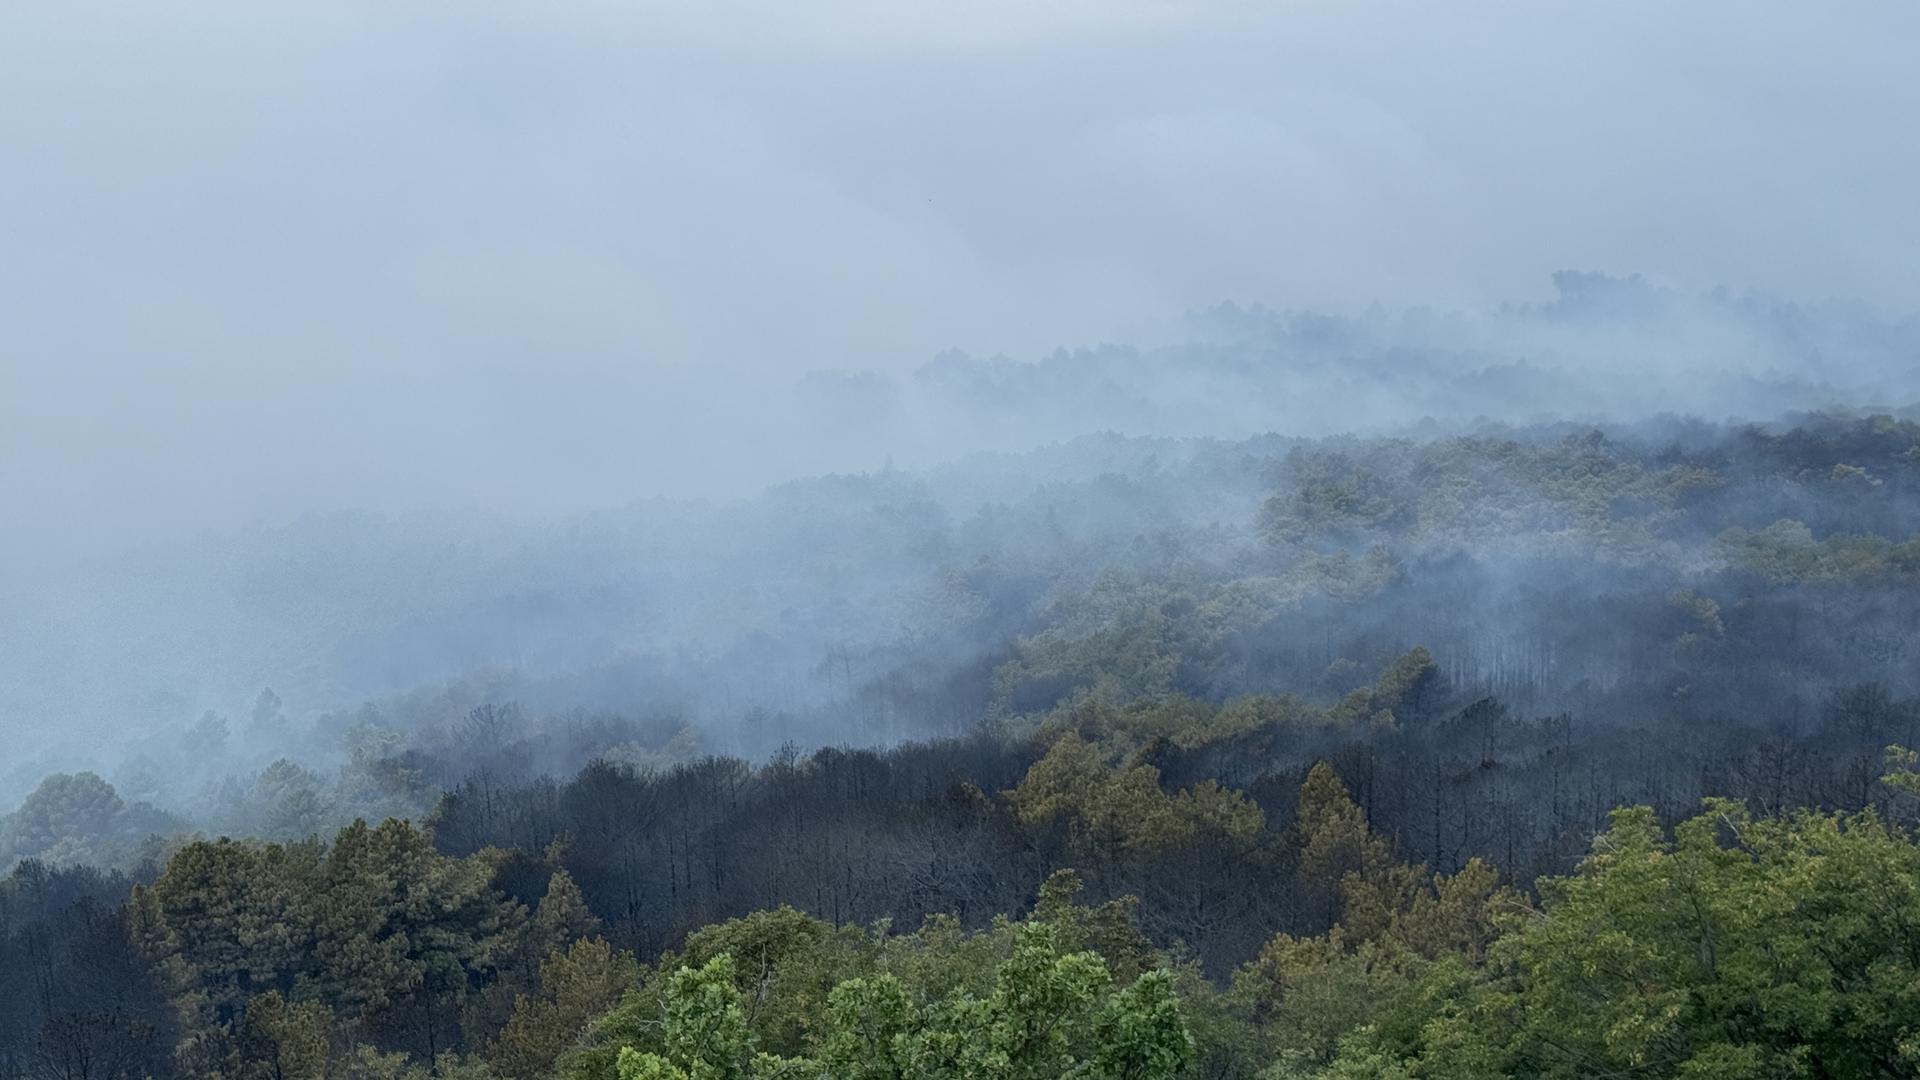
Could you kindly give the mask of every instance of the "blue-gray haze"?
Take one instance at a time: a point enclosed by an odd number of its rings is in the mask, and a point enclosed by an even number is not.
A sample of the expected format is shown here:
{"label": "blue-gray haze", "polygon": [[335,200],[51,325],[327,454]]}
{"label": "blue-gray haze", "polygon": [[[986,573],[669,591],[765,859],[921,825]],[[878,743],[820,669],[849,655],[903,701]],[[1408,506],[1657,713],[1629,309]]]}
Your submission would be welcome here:
{"label": "blue-gray haze", "polygon": [[[237,715],[265,684],[308,712],[484,668],[551,675],[640,650],[721,656],[781,620],[817,621],[823,650],[852,631],[806,604],[848,596],[874,638],[914,623],[920,577],[878,566],[869,595],[841,586],[863,557],[853,538],[782,533],[779,483],[816,473],[902,471],[962,536],[979,508],[1136,464],[1141,445],[1071,441],[1101,431],[1143,438],[1444,431],[1558,415],[1624,422],[1665,412],[1760,419],[1831,404],[1898,407],[1920,400],[1919,74],[1920,7],[1905,3],[1160,3],[687,3],[164,5],[27,2],[0,9],[0,734],[24,756],[9,791],[53,765],[112,763],[110,735],[178,728],[209,709]],[[717,710],[795,696],[744,676]],[[1226,528],[1245,528],[1256,502],[1215,508]]]}

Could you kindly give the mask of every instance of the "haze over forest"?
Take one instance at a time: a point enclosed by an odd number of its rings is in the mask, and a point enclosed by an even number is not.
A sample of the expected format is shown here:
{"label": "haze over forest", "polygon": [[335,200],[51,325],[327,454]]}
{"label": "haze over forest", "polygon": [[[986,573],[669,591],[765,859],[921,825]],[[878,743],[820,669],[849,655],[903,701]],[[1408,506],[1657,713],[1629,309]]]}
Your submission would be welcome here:
{"label": "haze over forest", "polygon": [[495,1080],[1234,1078],[1920,1076],[1920,541],[1919,8],[1904,4],[1171,3],[771,4],[372,5],[12,5],[0,17],[0,982],[0,1079]]}
{"label": "haze over forest", "polygon": [[[1475,314],[1377,309],[1352,317],[1222,306],[1188,316],[1174,344],[1078,348],[1023,361],[945,353],[906,375],[808,372],[742,407],[799,441],[830,439],[883,458],[875,469],[790,480],[754,497],[638,499],[584,513],[530,518],[488,508],[390,513],[348,509],[146,543],[15,582],[0,654],[0,700],[11,717],[60,716],[59,725],[24,723],[11,788],[28,788],[55,765],[111,770],[140,739],[168,745],[209,712],[238,720],[268,686],[303,720],[377,697],[465,682],[480,697],[538,693],[551,705],[675,711],[703,727],[729,728],[749,711],[807,710],[848,692],[822,673],[833,655],[878,653],[902,637],[955,633],[954,614],[935,599],[951,576],[984,560],[1037,557],[1070,542],[1094,547],[1103,563],[1048,568],[1071,583],[1093,568],[1134,566],[1129,540],[1213,529],[1190,559],[1209,560],[1231,545],[1253,546],[1278,457],[1327,437],[1388,436],[1428,442],[1477,433],[1540,438],[1572,423],[1622,429],[1655,417],[1646,439],[1698,440],[1707,422],[1784,421],[1790,414],[1834,406],[1870,411],[1920,401],[1920,323],[1722,292],[1699,297],[1596,273],[1560,272],[1554,300]],[[952,643],[983,657],[1006,643],[986,637]],[[1011,610],[991,626],[995,635],[1031,629]],[[584,678],[598,689],[506,690]],[[894,447],[936,463],[909,470],[892,460]],[[1234,475],[1188,475],[1211,461],[1233,461]],[[1778,507],[1755,506],[1742,515],[1763,526]],[[831,725],[807,727],[810,741],[840,739]],[[628,457],[636,472],[667,463]],[[717,748],[766,751],[722,738]],[[128,739],[126,717],[147,718]]]}
{"label": "haze over forest", "polygon": [[[527,11],[516,5],[312,5],[272,12],[213,2],[163,14],[127,4],[13,6],[0,36],[0,232],[9,255],[0,264],[0,496],[17,508],[0,543],[37,559],[341,509],[481,508],[543,519],[651,497],[744,496],[797,475],[932,463],[979,447],[932,415],[842,437],[838,417],[790,420],[791,385],[818,370],[905,377],[944,350],[1030,362],[1062,348],[1185,340],[1180,314],[1220,304],[1357,315],[1375,303],[1443,312],[1552,301],[1555,270],[1637,274],[1692,295],[1717,288],[1911,314],[1920,221],[1909,194],[1920,153],[1905,133],[1920,101],[1906,58],[1920,15],[1896,2],[1844,6],[1630,3],[1580,11],[1526,4],[991,3],[943,13],[931,5],[609,4],[572,0]],[[995,448],[1025,449],[1062,433],[1000,433]]]}

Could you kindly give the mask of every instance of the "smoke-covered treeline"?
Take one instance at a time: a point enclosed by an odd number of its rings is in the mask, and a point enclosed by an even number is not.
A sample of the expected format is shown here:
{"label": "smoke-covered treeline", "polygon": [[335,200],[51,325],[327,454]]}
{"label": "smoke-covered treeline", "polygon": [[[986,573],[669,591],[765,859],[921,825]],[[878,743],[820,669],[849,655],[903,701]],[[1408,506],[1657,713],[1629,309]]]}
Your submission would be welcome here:
{"label": "smoke-covered treeline", "polygon": [[[1420,442],[1511,427],[1522,442],[1556,437],[1537,417],[1570,417],[1614,431],[1655,414],[1711,418],[1634,430],[1632,439],[1691,447],[1726,417],[1766,420],[1836,404],[1891,409],[1920,397],[1913,375],[1920,328],[1848,309],[1658,289],[1639,280],[1561,274],[1557,301],[1472,315],[1379,310],[1351,318],[1224,308],[1192,317],[1165,345],[1090,348],[1026,363],[943,357],[913,375],[813,376],[799,384],[744,385],[731,423],[798,448],[844,439],[869,471],[784,483],[753,499],[714,502],[654,500],[538,523],[481,512],[387,515],[345,511],[146,545],[137,531],[117,554],[0,575],[0,716],[27,732],[26,757],[3,780],[16,796],[51,768],[115,768],[115,761],[77,752],[98,732],[172,737],[210,710],[226,719],[237,748],[260,688],[273,687],[294,720],[461,678],[544,681],[593,668],[608,672],[599,691],[513,689],[528,707],[668,707],[710,726],[753,709],[797,711],[833,698],[823,661],[953,632],[945,581],[983,555],[1030,564],[1034,588],[1049,589],[1060,567],[1135,565],[1134,538],[1158,530],[1249,530],[1272,481],[1265,466],[1300,437],[1393,436]],[[976,652],[1022,627],[1005,621],[967,629]],[[633,459],[634,487],[663,461]],[[277,752],[264,738],[250,749],[261,765]],[[1220,559],[1197,535],[1195,559]]]}
{"label": "smoke-covered treeline", "polygon": [[[1290,693],[1329,702],[1406,649],[1424,644],[1456,685],[1488,689],[1526,713],[1657,719],[1696,712],[1798,724],[1831,688],[1873,681],[1909,692],[1918,436],[1902,413],[1822,412],[1755,426],[1666,418],[1625,425],[1482,423],[1469,432],[1316,440],[1087,437],[1031,454],[978,456],[926,473],[892,471],[791,482],[740,505],[643,504],[542,530],[358,517],[317,518],[103,569],[92,605],[16,639],[12,693],[42,715],[72,703],[73,722],[43,727],[51,746],[15,757],[8,781],[20,797],[53,772],[99,772],[129,804],[148,802],[211,828],[247,831],[289,791],[335,790],[312,814],[415,812],[490,756],[515,775],[566,774],[598,755],[654,764],[714,751],[762,759],[780,745],[872,744],[965,734],[987,718],[1005,722],[1085,694],[1132,698]],[[90,752],[76,739],[106,706],[125,723],[115,745]],[[377,762],[403,760],[399,778],[372,779]]]}
{"label": "smoke-covered treeline", "polygon": [[[1425,1022],[1456,1015],[1424,994],[1486,978],[1490,1075],[1549,1075],[1557,1053],[1599,1065],[1627,1053],[1596,1029],[1572,1052],[1554,1024],[1531,1036],[1498,966],[1540,946],[1524,991],[1575,1012],[1587,983],[1555,989],[1556,959],[1589,950],[1605,964],[1610,938],[1534,941],[1561,919],[1530,919],[1530,888],[1567,920],[1637,920],[1647,935],[1642,963],[1669,963],[1669,937],[1692,949],[1685,897],[1712,897],[1721,949],[1777,948],[1789,930],[1847,951],[1792,975],[1785,987],[1815,996],[1828,984],[1877,1025],[1867,1034],[1835,1017],[1808,1031],[1755,1033],[1716,1023],[1711,993],[1696,998],[1678,1054],[1717,1053],[1715,1039],[1758,1054],[1818,1038],[1829,1057],[1902,1042],[1897,926],[1916,894],[1912,757],[1884,760],[1885,740],[1920,735],[1920,703],[1869,685],[1831,694],[1807,725],[1576,725],[1566,716],[1522,720],[1495,699],[1461,692],[1416,648],[1328,708],[1285,697],[1244,697],[1222,706],[1180,696],[1118,704],[1101,694],[1051,708],[1030,729],[878,751],[784,752],[762,766],[714,756],[656,769],[598,760],[569,780],[509,781],[484,768],[438,799],[422,825],[355,823],[323,841],[194,841],[127,877],[27,860],[0,884],[0,954],[39,988],[0,1005],[0,1068],[24,1075],[326,1075],[606,1077],[622,1047],[679,1054],[672,1001],[697,968],[749,1001],[747,1049],[836,1054],[818,1010],[827,990],[856,977],[904,980],[908,1014],[937,1027],[950,994],[1003,992],[1028,935],[1090,949],[1118,987],[1158,971],[1180,1032],[1156,1076],[1331,1076],[1357,1036],[1409,1057],[1441,1052]],[[1682,820],[1706,793],[1728,797],[1680,832],[1674,882],[1653,881],[1608,857],[1633,844],[1652,858],[1668,848],[1651,809],[1607,818],[1610,806],[1640,800]],[[1806,910],[1750,926],[1731,917],[1781,895],[1699,846],[1721,820]],[[1662,1006],[1617,990],[1600,995],[1616,1015]],[[1743,968],[1690,977],[1738,989]],[[1367,1025],[1396,1015],[1422,1030]]]}
{"label": "smoke-covered treeline", "polygon": [[[1664,415],[1629,422],[1488,420],[1393,433],[1241,438],[1088,436],[1024,454],[976,455],[933,469],[810,478],[735,504],[644,503],[537,530],[505,523],[319,516],[97,569],[96,614],[166,620],[173,600],[208,637],[133,633],[147,679],[201,654],[245,660],[191,697],[148,689],[151,720],[91,762],[73,742],[21,757],[17,808],[0,818],[0,969],[29,972],[33,989],[0,1009],[0,1076],[671,1077],[701,1011],[745,994],[745,1023],[725,1053],[833,1076],[878,1051],[856,1049],[845,1003],[877,986],[902,1044],[958,1056],[950,1074],[975,1075],[1021,1019],[1022,979],[1068,978],[1055,1053],[1102,1042],[1103,1023],[1144,1033],[1137,1050],[1158,1072],[1095,1076],[1364,1076],[1381,1062],[1442,1054],[1448,1023],[1487,1042],[1480,1075],[1553,1075],[1558,1053],[1597,1068],[1627,1053],[1600,1033],[1572,1049],[1526,1018],[1537,1007],[1581,1015],[1560,960],[1607,940],[1558,940],[1530,912],[1637,911],[1653,941],[1686,941],[1685,913],[1661,888],[1614,869],[1609,844],[1709,874],[1700,818],[1668,840],[1653,823],[1685,821],[1709,798],[1761,868],[1803,876],[1822,909],[1716,932],[1853,935],[1853,953],[1793,981],[1828,979],[1864,1015],[1898,1014],[1862,972],[1896,932],[1860,922],[1845,874],[1891,874],[1887,896],[1912,895],[1913,759],[1888,747],[1920,744],[1920,419],[1911,409],[1846,408],[1783,415],[1763,424]],[[1697,1005],[1665,1055],[1891,1052],[1909,1037],[1731,1029]],[[1757,911],[1749,880],[1711,878],[1727,911]],[[280,664],[226,699],[205,688]]]}

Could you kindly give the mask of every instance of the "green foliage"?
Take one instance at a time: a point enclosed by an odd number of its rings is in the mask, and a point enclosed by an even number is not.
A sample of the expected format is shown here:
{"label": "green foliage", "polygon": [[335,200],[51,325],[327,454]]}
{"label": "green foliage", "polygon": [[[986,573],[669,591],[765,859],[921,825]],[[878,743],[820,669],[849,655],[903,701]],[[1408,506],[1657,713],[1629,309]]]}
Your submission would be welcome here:
{"label": "green foliage", "polygon": [[1909,795],[1920,797],[1920,752],[1899,746],[1888,746],[1884,752],[1885,766],[1889,771],[1881,777],[1882,781],[1897,790]]}
{"label": "green foliage", "polygon": [[1328,765],[1313,768],[1301,788],[1296,816],[1303,890],[1338,905],[1338,922],[1325,934],[1303,938],[1281,933],[1267,943],[1257,958],[1236,972],[1224,1003],[1250,1031],[1224,1037],[1228,1045],[1250,1042],[1267,1067],[1262,1075],[1275,1078],[1316,1075],[1330,1069],[1368,1076],[1373,1063],[1359,1068],[1345,1056],[1358,1035],[1391,1018],[1402,1001],[1440,969],[1478,972],[1506,920],[1528,909],[1524,897],[1502,885],[1495,870],[1476,859],[1452,876],[1432,875],[1394,859],[1389,844],[1369,831],[1365,816]]}
{"label": "green foliage", "polygon": [[1168,973],[1150,971],[1117,991],[1103,961],[1093,952],[1062,952],[1057,929],[1041,922],[1019,927],[1012,950],[984,997],[960,992],[921,1003],[897,977],[886,973],[843,981],[828,995],[826,1032],[808,1056],[781,1057],[760,1053],[747,1025],[731,959],[726,954],[674,974],[665,994],[659,1050],[622,1047],[616,1065],[619,1080],[742,1080],[781,1077],[859,1080],[1167,1080],[1180,1075],[1192,1057],[1192,1044]]}
{"label": "green foliage", "polygon": [[1137,923],[1138,897],[1126,896],[1091,907],[1077,902],[1084,886],[1077,872],[1059,869],[1041,885],[1031,918],[1054,928],[1062,947],[1074,951],[1090,951],[1100,955],[1117,984],[1126,985],[1162,963],[1162,959]]}
{"label": "green foliage", "polygon": [[224,1038],[254,995],[271,991],[296,1001],[325,1003],[350,1030],[372,1035],[423,1032],[428,1045],[444,1045],[457,1035],[459,1006],[493,978],[523,943],[527,912],[494,889],[492,856],[453,859],[435,852],[425,834],[405,823],[391,820],[375,828],[358,822],[341,832],[331,846],[199,841],[181,848],[155,883],[135,891],[128,918],[136,941],[167,977],[190,1045],[214,1045]]}
{"label": "green foliage", "polygon": [[703,928],[689,936],[678,958],[665,957],[659,966],[666,971],[682,963],[701,966],[721,957],[729,957],[729,968],[737,980],[736,987],[753,1021],[759,1045],[774,1053],[795,1054],[816,1037],[828,996],[838,979],[864,967],[862,955],[868,947],[866,936],[857,930],[839,932],[824,922],[785,906]]}
{"label": "green foliage", "polygon": [[1920,849],[1870,815],[1751,820],[1738,805],[1714,802],[1707,813],[1682,824],[1666,842],[1646,809],[1620,810],[1580,874],[1544,885],[1546,917],[1515,941],[1515,959],[1528,972],[1523,1052],[1535,1059],[1565,1058],[1569,1067],[1630,1066],[1680,1076],[1732,1076],[1764,1064],[1788,1075],[1867,1075],[1896,1063],[1920,1067],[1920,941],[1910,928],[1920,924]]}
{"label": "green foliage", "polygon": [[1058,740],[1008,796],[1020,821],[1031,828],[1062,821],[1076,850],[1091,857],[1146,856],[1205,842],[1222,845],[1224,850],[1246,852],[1256,845],[1265,831],[1263,815],[1257,806],[1237,793],[1208,780],[1170,795],[1160,786],[1158,769],[1144,763],[1117,769],[1108,767],[1103,754],[1071,731]]}
{"label": "green foliage", "polygon": [[1016,656],[994,671],[991,717],[1017,731],[1020,719],[1038,717],[1059,706],[1092,700],[1119,706],[1149,705],[1167,700],[1226,664],[1227,643],[1317,596],[1355,600],[1374,595],[1402,576],[1400,562],[1383,548],[1362,553],[1304,553],[1279,572],[1224,581],[1173,579],[1106,573],[1086,588],[1057,595],[1043,614],[1046,630],[1016,642]]}
{"label": "green foliage", "polygon": [[236,1078],[258,1078],[262,1080],[325,1080],[332,1012],[321,1002],[290,1002],[277,991],[269,991],[248,1002],[227,1074]]}
{"label": "green foliage", "polygon": [[534,941],[546,952],[562,951],[574,942],[597,935],[602,931],[601,921],[589,910],[582,892],[565,869],[556,869],[551,876],[547,890],[535,909],[532,930]]}
{"label": "green foliage", "polygon": [[1388,724],[1401,717],[1409,721],[1430,720],[1446,682],[1431,654],[1425,647],[1416,646],[1390,664],[1381,674],[1367,703],[1367,712]]}
{"label": "green foliage", "polygon": [[1646,808],[1621,809],[1576,874],[1542,882],[1542,909],[1495,945],[1485,977],[1467,978],[1458,967],[1435,969],[1408,987],[1342,1046],[1339,1076],[1392,1068],[1409,1075],[1572,1077],[1611,1075],[1685,1078],[1911,1076],[1920,1064],[1920,845],[1871,813],[1841,815],[1806,812],[1755,820],[1739,804],[1710,799],[1706,812],[1677,826],[1669,839]]}
{"label": "green foliage", "polygon": [[399,755],[406,742],[404,734],[372,714],[361,717],[346,731],[344,739],[349,756],[337,789],[337,800],[368,819],[423,817],[438,795],[419,768],[409,764]]}
{"label": "green foliage", "polygon": [[344,1080],[494,1080],[494,1075],[485,1063],[450,1053],[437,1055],[430,1065],[422,1065],[405,1053],[385,1053],[368,1044],[356,1044],[336,1064],[329,1076]]}
{"label": "green foliage", "polygon": [[1809,526],[1790,519],[1782,519],[1762,529],[1729,528],[1718,537],[1723,557],[1733,566],[1758,575],[1775,584],[1820,583],[1920,584],[1920,534],[1899,541],[1872,534],[1833,533],[1817,540]]}
{"label": "green foliage", "polygon": [[613,1007],[638,978],[638,967],[630,953],[619,952],[600,939],[580,939],[550,955],[540,967],[538,992],[517,998],[510,1016],[489,1050],[488,1061],[499,1075],[517,1080],[538,1080],[549,1075],[560,1056],[579,1043],[595,1019]]}
{"label": "green foliage", "polygon": [[510,953],[525,917],[525,910],[502,899],[492,886],[493,865],[486,855],[454,860],[435,853],[426,834],[401,821],[390,820],[375,828],[358,822],[338,834],[320,867],[319,890],[301,906],[313,914],[315,970],[312,984],[332,999],[363,1011],[376,1011],[420,998],[460,1000]]}
{"label": "green foliage", "polygon": [[1297,870],[1305,896],[1317,897],[1331,917],[1341,884],[1350,877],[1370,881],[1395,864],[1387,841],[1371,835],[1365,816],[1331,767],[1323,762],[1313,766],[1302,785],[1296,805],[1295,829],[1298,854]]}
{"label": "green foliage", "polygon": [[1264,505],[1259,522],[1263,536],[1282,550],[1344,550],[1385,545],[1402,556],[1463,550],[1579,553],[1627,563],[1642,563],[1661,554],[1660,532],[1683,515],[1692,501],[1725,483],[1714,469],[1694,462],[1657,467],[1630,447],[1617,446],[1596,430],[1541,444],[1471,435],[1427,442],[1390,439],[1291,452],[1277,470],[1280,489]]}
{"label": "green foliage", "polygon": [[664,997],[662,1054],[646,1053],[622,1047],[618,1059],[619,1080],[743,1080],[747,1077],[750,1037],[734,980],[735,974],[732,958],[722,953],[697,968],[683,968],[673,975]]}
{"label": "green foliage", "polygon": [[1295,459],[1301,478],[1290,496],[1275,495],[1263,508],[1262,525],[1269,538],[1276,542],[1304,543],[1315,542],[1347,544],[1366,537],[1401,531],[1410,523],[1410,508],[1399,499],[1389,483],[1365,467],[1344,468],[1337,458],[1330,456],[1316,459]]}
{"label": "green foliage", "polygon": [[11,869],[16,861],[32,858],[51,866],[93,865],[115,867],[130,866],[148,839],[179,829],[180,823],[144,804],[127,804],[110,784],[92,772],[48,775],[14,812],[0,817],[0,872]]}
{"label": "green foliage", "polygon": [[285,758],[275,761],[257,776],[247,797],[257,833],[262,839],[289,842],[316,836],[337,825],[338,809],[331,792],[319,776]]}

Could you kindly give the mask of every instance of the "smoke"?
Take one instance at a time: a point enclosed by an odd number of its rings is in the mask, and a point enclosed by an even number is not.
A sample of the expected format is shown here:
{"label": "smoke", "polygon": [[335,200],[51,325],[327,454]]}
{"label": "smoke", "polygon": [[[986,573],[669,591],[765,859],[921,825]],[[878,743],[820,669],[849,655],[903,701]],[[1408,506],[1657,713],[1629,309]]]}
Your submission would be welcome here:
{"label": "smoke", "polygon": [[[1547,275],[1568,266],[1640,273],[1689,294],[1726,282],[1820,303],[1832,295],[1904,310],[1915,293],[1912,117],[1920,95],[1902,46],[1918,28],[1910,5],[1874,2],[1831,13],[1782,5],[1637,3],[1579,12],[1521,4],[996,4],[958,9],[846,2],[827,5],[520,5],[259,7],[206,3],[158,14],[136,5],[11,6],[0,18],[0,429],[0,490],[10,577],[58,556],[362,506],[390,512],[474,507],[533,521],[650,495],[737,497],[794,475],[962,453],[972,429],[935,410],[844,438],[789,415],[794,384],[811,371],[876,372],[911,399],[914,369],[945,350],[1031,361],[1077,343],[1150,341],[1164,316],[1221,302],[1358,315],[1372,302],[1468,311],[1552,298]],[[1403,420],[1385,392],[1357,398],[1386,422]],[[1138,391],[1176,402],[1196,395],[1158,386]]]}
{"label": "smoke", "polygon": [[[737,738],[743,714],[801,716],[782,730],[816,740],[887,741],[913,735],[964,730],[985,708],[960,683],[982,685],[1049,596],[1068,595],[1105,570],[1262,574],[1259,513],[1295,447],[1338,454],[1381,435],[1415,446],[1467,433],[1547,441],[1594,424],[1625,428],[1645,444],[1751,454],[1719,420],[1764,420],[1833,407],[1911,408],[1920,398],[1920,326],[1843,305],[1795,305],[1752,295],[1682,293],[1633,278],[1567,272],[1554,277],[1555,299],[1460,313],[1376,307],[1353,316],[1220,305],[1160,326],[1158,340],[1060,351],[1027,361],[944,353],[909,372],[822,371],[735,388],[729,419],[786,456],[766,466],[799,473],[865,457],[866,468],[777,484],[753,496],[625,500],[590,512],[326,511],[172,540],[130,536],[116,554],[41,563],[9,585],[0,624],[0,722],[19,734],[24,785],[53,765],[99,767],[125,749],[160,758],[204,712],[237,717],[270,685],[302,724],[400,694],[413,714],[452,724],[467,706],[510,699],[548,716],[576,707],[667,715]],[[1819,488],[1850,508],[1788,503],[1797,479],[1711,519],[1754,529],[1796,514],[1903,539],[1911,524],[1897,499],[1876,516],[1838,479]],[[541,460],[500,464],[486,428],[464,430],[457,448],[497,484],[538,477]],[[1715,559],[1696,536],[1664,551],[1655,600]],[[337,731],[303,747],[276,730],[235,744],[264,763],[289,747],[319,761],[341,752]],[[639,446],[602,465],[643,491],[646,477],[698,451],[685,426],[680,458],[650,461]],[[1474,634],[1500,656],[1511,613],[1487,611]],[[1511,593],[1497,558],[1470,581]],[[622,408],[610,385],[591,395],[611,425]],[[545,384],[526,378],[512,393],[538,410]],[[1565,583],[1557,567],[1526,571],[1547,584]],[[1837,448],[1818,476],[1856,460]],[[875,703],[905,691],[917,696],[911,708]],[[591,460],[588,447],[572,442],[554,453]],[[1525,519],[1565,512],[1544,504]]]}

